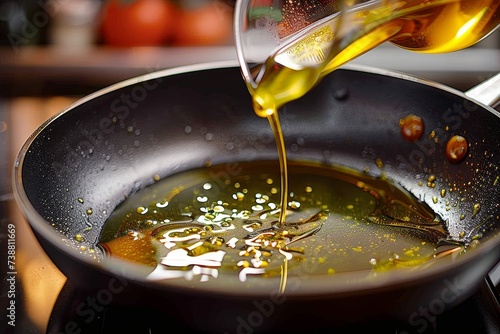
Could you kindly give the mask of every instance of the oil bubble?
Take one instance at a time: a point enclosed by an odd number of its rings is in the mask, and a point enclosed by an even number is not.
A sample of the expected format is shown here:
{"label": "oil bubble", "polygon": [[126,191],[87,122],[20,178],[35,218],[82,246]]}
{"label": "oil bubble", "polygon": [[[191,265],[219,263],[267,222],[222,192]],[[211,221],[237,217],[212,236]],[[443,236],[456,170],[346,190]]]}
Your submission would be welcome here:
{"label": "oil bubble", "polygon": [[424,131],[424,125],[423,121],[421,117],[416,115],[410,114],[404,118],[400,119],[399,124],[401,133],[403,137],[406,141],[415,141],[421,138]]}
{"label": "oil bubble", "polygon": [[451,137],[447,143],[446,148],[446,155],[449,161],[453,163],[457,163],[463,160],[467,153],[468,149],[468,145],[467,140],[463,137],[459,135],[454,135],[456,136]]}

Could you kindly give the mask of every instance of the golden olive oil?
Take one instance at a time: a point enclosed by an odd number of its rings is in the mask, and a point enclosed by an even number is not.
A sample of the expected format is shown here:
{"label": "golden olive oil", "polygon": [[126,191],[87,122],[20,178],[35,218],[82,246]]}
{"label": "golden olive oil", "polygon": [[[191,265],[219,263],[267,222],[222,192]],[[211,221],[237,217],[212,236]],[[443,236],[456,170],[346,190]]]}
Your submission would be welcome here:
{"label": "golden olive oil", "polygon": [[[253,70],[255,85],[247,84],[252,97],[254,112],[261,117],[267,117],[275,134],[281,172],[282,194],[282,203],[286,203],[287,172],[285,144],[281,132],[277,110],[287,103],[301,97],[313,88],[322,77],[355,58],[383,43],[389,41],[405,49],[425,53],[443,53],[463,49],[479,41],[497,27],[500,22],[500,2],[496,0],[411,0],[407,1],[370,1],[340,15],[335,13],[287,37],[289,42],[283,44],[258,68]],[[286,221],[284,214],[279,221]]]}
{"label": "golden olive oil", "polygon": [[[126,199],[110,216],[103,229],[100,244],[107,254],[151,267],[150,279],[183,279],[204,281],[217,279],[220,273],[234,273],[241,282],[258,277],[278,276],[284,279],[279,291],[284,291],[287,276],[303,274],[301,267],[306,262],[310,275],[324,275],[370,269],[383,270],[420,265],[433,258],[460,251],[463,245],[442,243],[448,236],[445,224],[432,210],[398,185],[386,179],[372,177],[360,172],[318,163],[287,161],[285,144],[277,111],[283,105],[304,95],[325,75],[358,56],[387,41],[409,50],[427,53],[441,53],[463,49],[482,39],[498,25],[500,3],[496,0],[410,0],[388,4],[384,1],[370,2],[339,18],[336,14],[298,32],[256,71],[256,87],[249,86],[255,114],[268,118],[277,142],[278,161],[239,162],[241,173],[222,185],[213,178],[225,166],[208,166],[170,176]],[[272,172],[278,163],[280,172]],[[344,26],[339,19],[351,22]]]}
{"label": "golden olive oil", "polygon": [[[298,275],[304,264],[308,266],[311,275],[326,275],[350,271],[393,268],[418,265],[435,256],[439,241],[447,236],[445,224],[426,204],[420,202],[404,189],[388,181],[348,169],[309,162],[289,162],[289,196],[286,208],[281,208],[280,174],[276,169],[277,161],[239,162],[239,174],[223,183],[213,178],[226,166],[216,165],[187,171],[165,178],[129,197],[114,211],[104,226],[100,242],[107,254],[152,267],[149,279],[195,278],[200,280],[215,279],[221,274],[232,273],[242,281],[259,277],[280,276],[285,262],[288,275]],[[287,211],[287,220],[281,224],[279,219],[282,211]]]}
{"label": "golden olive oil", "polygon": [[398,46],[412,51],[424,53],[442,53],[460,50],[472,45],[482,39],[500,24],[500,2],[496,0],[410,0],[393,2],[387,1],[370,1],[342,15],[336,13],[305,28],[294,34],[271,55],[258,71],[254,69],[256,87],[249,86],[256,114],[262,117],[267,117],[285,104],[304,95],[324,76],[346,63],[381,44],[388,41]]}

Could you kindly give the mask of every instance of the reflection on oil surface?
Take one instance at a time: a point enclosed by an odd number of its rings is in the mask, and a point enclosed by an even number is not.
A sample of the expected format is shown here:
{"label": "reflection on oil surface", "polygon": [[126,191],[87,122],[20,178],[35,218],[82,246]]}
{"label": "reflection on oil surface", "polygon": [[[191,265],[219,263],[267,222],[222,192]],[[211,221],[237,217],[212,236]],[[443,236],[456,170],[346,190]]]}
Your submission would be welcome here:
{"label": "reflection on oil surface", "polygon": [[[447,236],[445,224],[424,204],[418,201],[408,192],[387,180],[340,168],[309,163],[289,162],[290,188],[286,224],[279,224],[279,175],[275,161],[238,163],[238,176],[229,176],[224,165],[210,166],[181,173],[162,180],[130,197],[117,208],[105,225],[101,238],[101,244],[106,253],[152,267],[148,279],[156,280],[180,278],[203,281],[215,279],[222,273],[234,272],[233,276],[242,282],[259,277],[281,277],[294,274],[305,261],[315,265],[313,275],[332,275],[336,273],[363,270],[378,270],[419,265],[434,257],[438,246]],[[460,245],[450,248],[460,251]]]}

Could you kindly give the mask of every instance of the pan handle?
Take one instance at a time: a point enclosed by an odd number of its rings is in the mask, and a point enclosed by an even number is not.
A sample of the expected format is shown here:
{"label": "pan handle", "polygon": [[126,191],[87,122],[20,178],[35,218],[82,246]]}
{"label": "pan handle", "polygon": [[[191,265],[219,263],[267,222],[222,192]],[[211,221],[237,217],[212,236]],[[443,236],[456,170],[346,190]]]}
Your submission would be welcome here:
{"label": "pan handle", "polygon": [[490,106],[494,108],[500,104],[500,73],[496,74],[496,75],[472,88],[465,93],[468,97],[472,98],[486,105]]}

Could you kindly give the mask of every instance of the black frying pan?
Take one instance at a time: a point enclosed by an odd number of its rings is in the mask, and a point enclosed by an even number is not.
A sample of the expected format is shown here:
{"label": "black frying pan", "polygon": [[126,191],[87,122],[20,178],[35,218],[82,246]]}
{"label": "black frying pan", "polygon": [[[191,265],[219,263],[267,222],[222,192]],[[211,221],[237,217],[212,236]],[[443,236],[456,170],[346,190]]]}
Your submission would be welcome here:
{"label": "black frying pan", "polygon": [[[103,224],[114,208],[128,196],[153,183],[154,174],[163,178],[180,171],[202,167],[208,159],[214,164],[226,164],[237,161],[276,160],[276,148],[268,122],[256,116],[251,109],[250,98],[237,67],[226,63],[201,65],[162,71],[123,82],[89,96],[43,124],[23,146],[15,165],[14,190],[17,200],[44,249],[68,279],[79,287],[95,291],[97,297],[110,297],[116,303],[143,305],[168,312],[194,328],[218,332],[245,332],[261,330],[327,328],[329,324],[358,322],[390,317],[409,322],[417,333],[430,323],[423,310],[432,316],[455,306],[476,292],[485,275],[500,259],[500,115],[495,110],[444,86],[393,73],[355,67],[341,69],[328,76],[312,91],[303,98],[288,105],[281,111],[285,141],[295,143],[300,136],[300,148],[288,151],[289,160],[308,160],[340,165],[379,176],[383,173],[422,200],[446,221],[450,236],[472,245],[464,255],[444,257],[416,270],[397,270],[380,273],[375,277],[369,270],[328,276],[310,275],[289,278],[290,289],[278,296],[274,280],[258,287],[243,283],[229,285],[223,278],[204,284],[183,280],[147,281],[138,266],[115,259],[96,260],[81,247],[95,247]],[[418,114],[424,119],[426,132],[420,141],[410,142],[401,139],[398,121],[409,114]],[[455,133],[465,136],[470,144],[467,158],[459,163],[450,163],[443,152],[446,140]],[[441,190],[455,184],[458,190],[450,196],[462,204],[455,206],[432,200]],[[431,174],[436,176],[436,188],[415,186],[416,180],[425,180]],[[75,242],[74,236],[83,231],[85,242]],[[238,143],[235,148],[227,150],[227,142]],[[480,203],[480,211],[473,212],[475,203]],[[384,161],[383,172],[376,161]],[[186,127],[190,127],[192,135],[186,136]]]}

